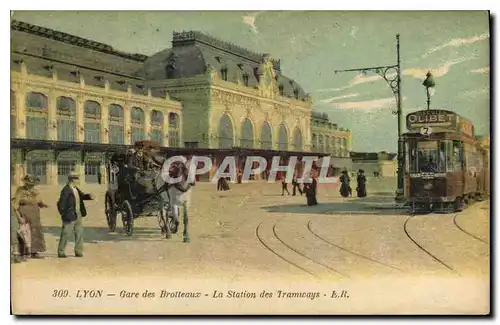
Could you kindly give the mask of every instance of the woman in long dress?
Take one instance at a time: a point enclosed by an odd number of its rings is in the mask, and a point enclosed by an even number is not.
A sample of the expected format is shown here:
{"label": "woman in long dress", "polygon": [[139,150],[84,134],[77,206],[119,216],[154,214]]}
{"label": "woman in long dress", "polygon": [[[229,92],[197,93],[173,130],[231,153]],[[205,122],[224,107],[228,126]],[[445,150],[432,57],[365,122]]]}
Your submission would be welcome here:
{"label": "woman in long dress", "polygon": [[14,197],[11,200],[11,212],[10,210],[11,216],[11,262],[16,263],[20,263],[22,260],[19,255],[20,251],[20,238],[21,233],[18,214],[15,210],[13,205],[14,201]]}
{"label": "woman in long dress", "polygon": [[361,197],[365,197],[367,196],[366,187],[366,178],[364,174],[364,170],[359,170],[357,177],[357,185],[356,189],[357,193],[357,196],[361,198]]}
{"label": "woman in long dress", "polygon": [[21,254],[26,258],[44,258],[40,253],[46,252],[46,245],[42,228],[40,214],[40,208],[44,208],[49,207],[39,198],[39,194],[35,187],[37,180],[34,176],[26,175],[23,180],[25,184],[16,190],[14,202],[14,208],[19,214],[20,226],[24,241],[24,248]]}

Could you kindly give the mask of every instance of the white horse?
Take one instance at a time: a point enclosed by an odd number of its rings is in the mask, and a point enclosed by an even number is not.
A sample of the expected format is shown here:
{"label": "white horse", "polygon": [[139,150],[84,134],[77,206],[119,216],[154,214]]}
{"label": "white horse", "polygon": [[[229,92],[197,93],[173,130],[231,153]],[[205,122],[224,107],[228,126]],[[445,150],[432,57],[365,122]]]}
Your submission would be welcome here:
{"label": "white horse", "polygon": [[[184,227],[183,232],[183,242],[187,243],[191,240],[189,239],[188,226],[189,221],[188,216],[188,210],[190,206],[191,194],[191,186],[187,184],[187,181],[183,180],[175,184],[166,184],[166,176],[169,172],[168,167],[165,162],[160,173],[158,173],[155,183],[157,189],[165,188],[163,189],[160,194],[164,202],[168,202],[174,218],[174,221],[178,227],[180,220],[180,216],[182,211],[183,223]],[[166,235],[167,238],[171,238],[171,231],[167,224],[165,225]],[[180,176],[183,171],[180,169],[174,171],[176,177]],[[164,215],[168,217],[168,207],[164,207]]]}

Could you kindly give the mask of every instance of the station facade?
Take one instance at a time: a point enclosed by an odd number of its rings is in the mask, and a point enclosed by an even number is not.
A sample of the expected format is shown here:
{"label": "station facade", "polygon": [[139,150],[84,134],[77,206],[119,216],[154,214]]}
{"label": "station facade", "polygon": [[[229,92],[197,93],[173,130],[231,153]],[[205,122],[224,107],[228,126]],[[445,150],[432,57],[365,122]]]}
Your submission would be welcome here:
{"label": "station facade", "polygon": [[[259,54],[199,32],[173,33],[172,47],[150,56],[120,52],[107,45],[53,30],[13,20],[11,24],[11,135],[12,182],[18,184],[26,173],[38,175],[42,184],[58,184],[66,181],[66,175],[72,170],[79,171],[84,182],[106,182],[106,152],[124,150],[138,140],[149,139],[159,141],[163,148],[191,154],[211,152],[214,171],[226,155],[238,153],[241,168],[247,154],[260,154],[270,159],[275,155],[282,155],[284,165],[290,155],[330,155],[326,147],[320,151],[313,139],[312,100],[297,82],[282,74],[280,62],[266,54]],[[340,138],[339,154],[344,155],[349,145]]]}

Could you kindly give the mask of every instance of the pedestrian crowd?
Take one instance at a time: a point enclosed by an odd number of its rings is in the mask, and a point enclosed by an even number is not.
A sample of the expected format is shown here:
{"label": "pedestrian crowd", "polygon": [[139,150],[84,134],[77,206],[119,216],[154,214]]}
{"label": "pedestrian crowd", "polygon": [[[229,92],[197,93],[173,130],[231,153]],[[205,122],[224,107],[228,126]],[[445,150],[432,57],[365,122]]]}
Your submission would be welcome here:
{"label": "pedestrian crowd", "polygon": [[[14,196],[11,200],[11,262],[18,263],[31,259],[45,258],[46,246],[40,215],[41,209],[49,207],[41,198],[36,188],[39,180],[31,175],[26,175],[23,179],[23,185],[16,190]],[[57,209],[61,217],[61,229],[57,254],[59,258],[67,258],[66,249],[67,244],[70,239],[75,240],[74,253],[75,257],[83,257],[83,219],[87,215],[85,201],[94,199],[91,194],[84,193],[78,188],[79,182],[79,174],[72,172],[68,175],[68,183],[62,188],[57,205]],[[292,196],[305,195],[308,207],[318,205],[317,196],[317,189],[318,185],[317,174],[313,171],[311,179],[301,185],[298,180],[298,176],[295,172],[292,179]],[[352,196],[352,190],[350,186],[350,177],[345,169],[340,176],[340,193],[342,197]],[[359,170],[357,176],[357,197],[367,197],[366,184],[366,178],[363,170]],[[226,178],[220,178],[217,184],[217,191],[226,191],[230,189]],[[281,178],[282,191],[281,195],[284,196],[285,192],[290,195],[285,174]],[[186,199],[182,203],[184,218],[187,219],[187,206],[184,207]],[[180,221],[180,212],[176,210],[176,223]],[[181,187],[179,196],[188,190]],[[195,184],[186,184],[187,188]],[[187,167],[181,170],[187,171]]]}

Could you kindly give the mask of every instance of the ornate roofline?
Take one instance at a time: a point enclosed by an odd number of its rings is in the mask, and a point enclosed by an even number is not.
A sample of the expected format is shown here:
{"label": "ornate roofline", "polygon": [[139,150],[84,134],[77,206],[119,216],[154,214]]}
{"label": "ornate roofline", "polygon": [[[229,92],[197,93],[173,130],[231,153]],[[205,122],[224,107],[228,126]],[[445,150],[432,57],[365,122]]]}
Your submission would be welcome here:
{"label": "ornate roofline", "polygon": [[65,33],[47,28],[15,20],[11,20],[11,30],[16,30],[44,37],[69,44],[87,48],[100,52],[110,54],[127,59],[140,62],[143,62],[149,57],[141,54],[131,54],[114,50],[111,46]]}
{"label": "ornate roofline", "polygon": [[[259,64],[267,54],[262,54],[251,51],[243,47],[237,45],[217,38],[199,31],[189,31],[175,32],[174,30],[173,34],[172,45],[175,43],[190,42],[188,41],[199,42],[205,44],[218,49],[222,50],[244,57],[253,61]],[[275,70],[280,71],[280,60],[273,60],[273,66]]]}

